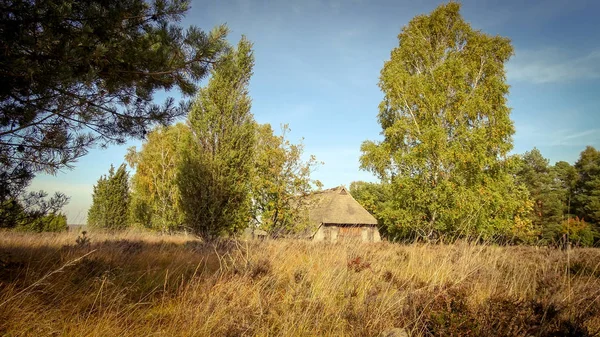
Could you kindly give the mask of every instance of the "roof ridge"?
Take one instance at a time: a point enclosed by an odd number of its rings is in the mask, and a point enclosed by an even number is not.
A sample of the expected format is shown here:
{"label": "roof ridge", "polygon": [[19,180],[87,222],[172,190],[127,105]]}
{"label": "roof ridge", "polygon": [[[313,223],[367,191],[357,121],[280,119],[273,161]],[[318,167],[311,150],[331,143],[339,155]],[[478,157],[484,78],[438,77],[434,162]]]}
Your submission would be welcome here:
{"label": "roof ridge", "polygon": [[342,187],[347,190],[343,185],[342,185],[335,187],[321,190],[313,191],[308,194],[313,195],[324,193],[331,192],[338,190],[341,186]]}

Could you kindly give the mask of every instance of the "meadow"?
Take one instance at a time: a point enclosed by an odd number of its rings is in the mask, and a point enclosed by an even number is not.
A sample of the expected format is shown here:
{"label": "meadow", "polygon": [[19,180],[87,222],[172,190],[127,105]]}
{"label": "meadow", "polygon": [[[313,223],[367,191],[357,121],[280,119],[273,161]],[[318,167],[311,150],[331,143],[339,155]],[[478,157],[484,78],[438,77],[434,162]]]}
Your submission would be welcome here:
{"label": "meadow", "polygon": [[153,234],[138,232],[88,234],[90,241],[77,243],[75,233],[41,234],[2,232],[0,236],[0,335],[7,336],[380,336],[596,336],[600,333],[600,249],[576,248],[565,251],[542,247],[480,245],[461,242],[450,245],[411,244],[403,245],[385,242],[374,244],[329,244],[287,240],[203,242],[191,236]]}

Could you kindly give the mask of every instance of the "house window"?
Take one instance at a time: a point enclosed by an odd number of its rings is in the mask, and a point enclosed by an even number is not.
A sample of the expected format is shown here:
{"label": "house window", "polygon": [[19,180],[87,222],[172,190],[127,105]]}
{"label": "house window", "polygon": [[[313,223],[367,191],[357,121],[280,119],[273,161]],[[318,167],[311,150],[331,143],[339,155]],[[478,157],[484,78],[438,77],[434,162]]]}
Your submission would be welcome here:
{"label": "house window", "polygon": [[368,237],[367,241],[369,242],[373,242],[374,240],[374,228],[368,228]]}

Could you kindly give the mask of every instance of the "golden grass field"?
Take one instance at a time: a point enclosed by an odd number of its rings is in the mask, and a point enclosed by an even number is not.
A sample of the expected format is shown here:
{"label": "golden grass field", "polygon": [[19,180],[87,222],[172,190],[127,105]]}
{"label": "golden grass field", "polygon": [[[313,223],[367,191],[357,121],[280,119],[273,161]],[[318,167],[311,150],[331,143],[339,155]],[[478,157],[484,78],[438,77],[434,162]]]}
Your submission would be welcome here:
{"label": "golden grass field", "polygon": [[33,234],[1,232],[0,237],[0,335],[9,336],[428,336],[592,336],[600,333],[600,249],[573,249],[568,251],[531,247],[507,247],[458,243],[451,245],[401,244],[323,244],[301,241],[227,241],[209,245],[189,236],[166,236],[137,232],[114,234],[90,233],[90,245],[76,245],[77,233]]}

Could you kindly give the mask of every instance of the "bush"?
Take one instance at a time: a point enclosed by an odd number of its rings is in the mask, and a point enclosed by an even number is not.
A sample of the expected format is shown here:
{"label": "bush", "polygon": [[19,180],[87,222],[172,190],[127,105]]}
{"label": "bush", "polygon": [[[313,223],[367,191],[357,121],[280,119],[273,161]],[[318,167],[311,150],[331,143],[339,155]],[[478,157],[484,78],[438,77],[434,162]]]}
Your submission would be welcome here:
{"label": "bush", "polygon": [[543,235],[545,240],[546,241],[560,245],[565,245],[567,242],[575,246],[588,247],[593,245],[595,236],[597,235],[591,225],[582,219],[575,217],[563,221],[562,223],[547,227],[544,231]]}
{"label": "bush", "polygon": [[33,231],[38,232],[49,231],[53,232],[67,230],[67,225],[66,217],[59,212],[68,203],[69,198],[62,193],[58,192],[48,199],[48,194],[43,191],[33,191],[35,192],[21,193],[16,196],[5,198],[0,197],[0,228],[7,228],[16,229],[20,231]]}
{"label": "bush", "polygon": [[67,230],[67,219],[65,215],[60,213],[56,214],[55,213],[51,213],[34,219],[29,222],[23,223],[19,225],[16,229],[20,231],[43,232],[59,232]]}

